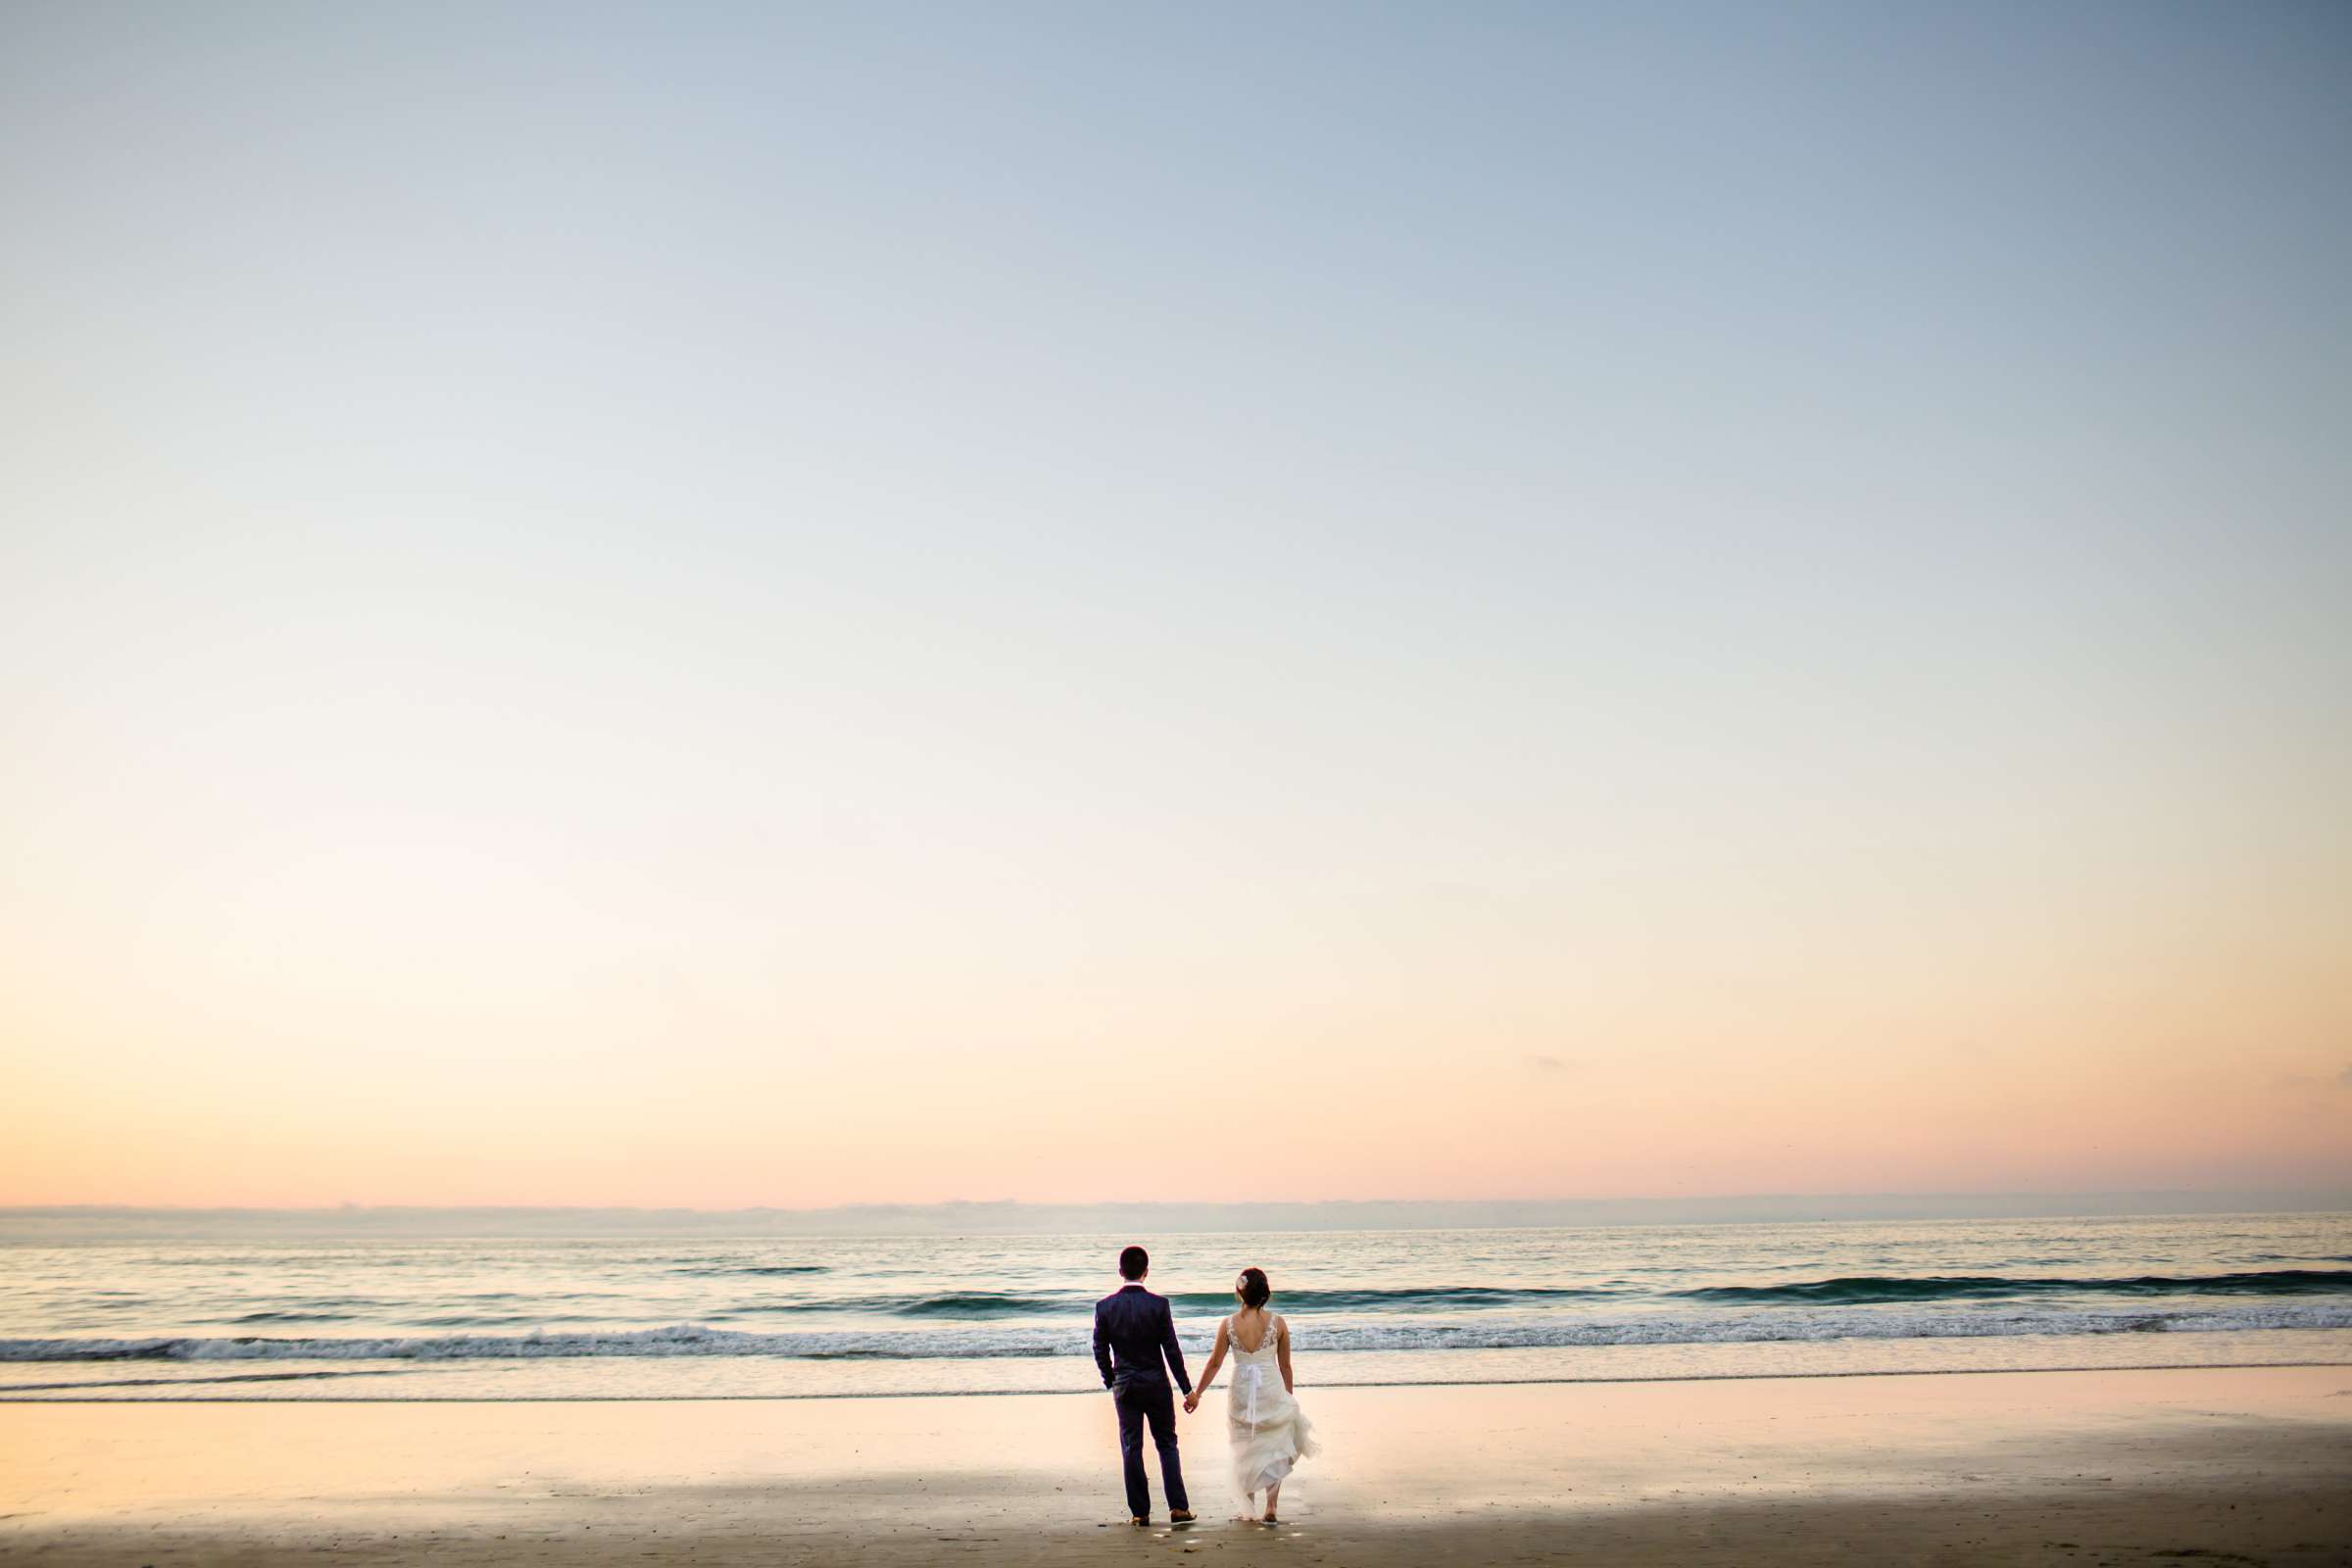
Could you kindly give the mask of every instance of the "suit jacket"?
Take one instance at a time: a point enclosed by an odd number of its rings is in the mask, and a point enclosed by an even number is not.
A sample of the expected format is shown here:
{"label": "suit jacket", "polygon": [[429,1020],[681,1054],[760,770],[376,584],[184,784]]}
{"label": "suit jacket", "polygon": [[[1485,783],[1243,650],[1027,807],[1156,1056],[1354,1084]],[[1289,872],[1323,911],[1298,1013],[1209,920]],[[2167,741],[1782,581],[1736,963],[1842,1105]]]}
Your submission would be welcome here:
{"label": "suit jacket", "polygon": [[1092,1348],[1105,1387],[1137,1379],[1163,1380],[1161,1365],[1163,1356],[1178,1388],[1189,1395],[1191,1387],[1168,1301],[1136,1282],[1097,1302]]}

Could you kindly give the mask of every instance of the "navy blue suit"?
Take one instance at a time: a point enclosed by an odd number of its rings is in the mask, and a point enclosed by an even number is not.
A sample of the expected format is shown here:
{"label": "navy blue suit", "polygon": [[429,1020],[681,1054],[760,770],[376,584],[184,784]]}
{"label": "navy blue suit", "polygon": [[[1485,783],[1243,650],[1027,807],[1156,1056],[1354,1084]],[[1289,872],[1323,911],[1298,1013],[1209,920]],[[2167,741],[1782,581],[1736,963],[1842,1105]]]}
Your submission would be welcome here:
{"label": "navy blue suit", "polygon": [[1171,1511],[1190,1510],[1179,1459],[1173,1396],[1161,1365],[1163,1358],[1178,1388],[1189,1395],[1191,1386],[1168,1301],[1135,1282],[1097,1302],[1092,1348],[1105,1386],[1113,1394],[1117,1409],[1127,1503],[1132,1517],[1149,1518],[1150,1494],[1142,1453],[1143,1429],[1148,1421],[1159,1458],[1164,1488]]}

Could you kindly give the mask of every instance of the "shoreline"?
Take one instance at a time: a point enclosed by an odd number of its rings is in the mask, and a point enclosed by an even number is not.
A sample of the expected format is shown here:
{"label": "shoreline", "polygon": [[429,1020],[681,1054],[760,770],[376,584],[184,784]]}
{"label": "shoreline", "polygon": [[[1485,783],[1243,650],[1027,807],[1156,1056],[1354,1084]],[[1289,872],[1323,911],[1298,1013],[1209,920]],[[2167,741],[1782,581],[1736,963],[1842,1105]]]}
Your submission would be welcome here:
{"label": "shoreline", "polygon": [[[1433,1561],[1799,1564],[1818,1561],[2114,1563],[2236,1556],[2287,1568],[2352,1563],[2352,1366],[1777,1377],[1606,1384],[1300,1389],[1327,1447],[1286,1486],[1280,1530],[1215,1523],[1133,1532],[1124,1525],[1108,1401],[1031,1396],[764,1397],[673,1400],[13,1401],[0,1405],[0,1553],[63,1565],[176,1560],[282,1568],[319,1554],[453,1568],[538,1558],[589,1564],[916,1562],[1123,1564],[1155,1552],[1393,1568]],[[1221,1417],[1181,1425],[1195,1506],[1208,1522],[1224,1515]]]}
{"label": "shoreline", "polygon": [[[68,1393],[29,1398],[6,1397],[11,1392],[36,1392],[35,1386],[0,1386],[0,1405],[226,1405],[249,1404],[382,1405],[660,1404],[799,1402],[833,1400],[974,1399],[1094,1396],[1100,1390],[1079,1388],[833,1391],[805,1393],[485,1396],[467,1395],[398,1396],[355,1395],[291,1396],[198,1395],[182,1397],[131,1395],[77,1397]],[[1344,1381],[1314,1383],[1308,1391],[1529,1388],[1826,1381],[1894,1378],[2025,1377],[2078,1374],[2229,1372],[2352,1368],[2352,1358],[2250,1362],[2161,1362],[2047,1367],[1969,1366],[1934,1368],[1585,1376]],[[397,1374],[337,1371],[245,1374],[256,1382]],[[153,1380],[156,1386],[191,1386],[206,1379]],[[70,1383],[45,1386],[61,1390],[107,1386]]]}

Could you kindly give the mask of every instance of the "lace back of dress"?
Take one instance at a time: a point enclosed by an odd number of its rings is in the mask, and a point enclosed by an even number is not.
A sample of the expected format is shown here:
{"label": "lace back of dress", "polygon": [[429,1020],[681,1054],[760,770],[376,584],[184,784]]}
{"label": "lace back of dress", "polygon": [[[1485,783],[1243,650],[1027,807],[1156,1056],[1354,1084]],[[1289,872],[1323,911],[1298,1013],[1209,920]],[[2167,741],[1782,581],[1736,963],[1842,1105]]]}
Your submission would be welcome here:
{"label": "lace back of dress", "polygon": [[1255,1350],[1245,1348],[1239,1339],[1239,1313],[1228,1319],[1228,1331],[1232,1347],[1237,1356],[1247,1359],[1255,1359],[1271,1353],[1275,1348],[1279,1331],[1279,1320],[1269,1311],[1265,1314],[1264,1335]]}

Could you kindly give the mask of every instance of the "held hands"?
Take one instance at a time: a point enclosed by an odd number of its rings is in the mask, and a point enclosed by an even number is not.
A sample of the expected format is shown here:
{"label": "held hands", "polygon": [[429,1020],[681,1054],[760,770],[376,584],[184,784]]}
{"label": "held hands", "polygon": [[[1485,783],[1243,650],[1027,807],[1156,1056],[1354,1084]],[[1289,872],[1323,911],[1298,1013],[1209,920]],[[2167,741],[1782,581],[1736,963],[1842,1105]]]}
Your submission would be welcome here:
{"label": "held hands", "polygon": [[1186,1393],[1183,1402],[1184,1409],[1187,1414],[1196,1413],[1201,1396],[1199,1389]]}

